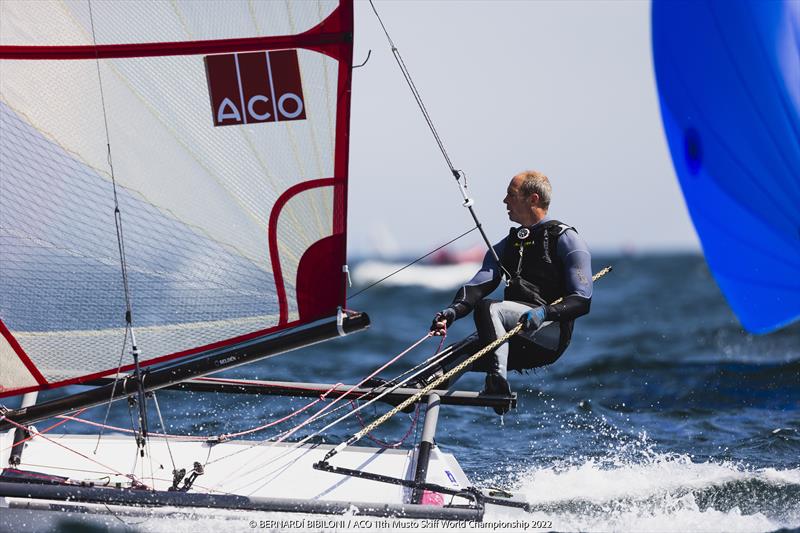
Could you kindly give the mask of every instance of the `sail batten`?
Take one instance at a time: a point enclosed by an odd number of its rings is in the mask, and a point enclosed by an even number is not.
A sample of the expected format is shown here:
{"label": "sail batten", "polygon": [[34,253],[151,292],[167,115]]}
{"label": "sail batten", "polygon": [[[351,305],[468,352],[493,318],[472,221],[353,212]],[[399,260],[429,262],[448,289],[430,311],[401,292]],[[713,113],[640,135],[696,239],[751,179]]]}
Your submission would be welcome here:
{"label": "sail batten", "polygon": [[[154,13],[128,24],[127,17],[147,4],[92,1],[99,46],[88,45],[81,34],[89,30],[84,2],[65,2],[57,11],[68,19],[43,26],[63,29],[63,40],[37,31],[35,15],[15,2],[0,3],[0,134],[0,316],[12,341],[0,351],[0,396],[32,387],[22,361],[25,357],[51,387],[115,372],[125,338],[124,301],[103,115],[107,115],[117,193],[122,216],[134,324],[144,366],[334,315],[344,300],[345,213],[352,36],[351,2],[310,2],[293,6],[268,2],[210,2],[202,4],[229,13],[224,24],[209,24],[209,14],[192,2],[173,2],[174,13],[158,15],[158,26],[131,37]],[[242,65],[233,77],[223,70],[209,68],[210,63]],[[101,107],[97,69],[99,63],[106,108]],[[287,190],[308,190],[287,202]],[[293,27],[301,34],[275,34]]]}

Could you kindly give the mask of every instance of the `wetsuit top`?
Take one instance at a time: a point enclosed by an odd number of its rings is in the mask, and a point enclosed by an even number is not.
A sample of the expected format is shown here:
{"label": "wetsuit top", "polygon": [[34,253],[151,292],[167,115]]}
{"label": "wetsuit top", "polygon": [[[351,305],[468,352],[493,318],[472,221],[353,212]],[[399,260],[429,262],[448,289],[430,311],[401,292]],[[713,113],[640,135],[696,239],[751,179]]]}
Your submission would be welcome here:
{"label": "wetsuit top", "polygon": [[[592,281],[591,256],[586,244],[574,228],[569,228],[560,235],[557,244],[557,254],[564,269],[563,276],[565,287],[563,300],[560,304],[546,306],[546,320],[567,321],[572,320],[589,312],[593,287]],[[481,268],[469,282],[459,289],[453,300],[452,306],[456,312],[456,318],[460,318],[468,314],[479,301],[491,293],[499,284],[502,278],[503,272],[492,254],[487,251]],[[498,257],[503,258],[508,236],[493,246]],[[532,230],[541,224],[551,221],[551,217],[546,217],[531,228]]]}

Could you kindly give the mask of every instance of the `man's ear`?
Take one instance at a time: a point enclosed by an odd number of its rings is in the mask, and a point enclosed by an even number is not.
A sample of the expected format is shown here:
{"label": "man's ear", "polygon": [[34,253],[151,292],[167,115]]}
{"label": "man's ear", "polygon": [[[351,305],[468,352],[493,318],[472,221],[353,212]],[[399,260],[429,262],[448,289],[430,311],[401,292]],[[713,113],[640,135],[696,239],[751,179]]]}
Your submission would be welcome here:
{"label": "man's ear", "polygon": [[540,198],[538,194],[539,193],[532,193],[530,197],[530,202],[533,207],[539,207]]}

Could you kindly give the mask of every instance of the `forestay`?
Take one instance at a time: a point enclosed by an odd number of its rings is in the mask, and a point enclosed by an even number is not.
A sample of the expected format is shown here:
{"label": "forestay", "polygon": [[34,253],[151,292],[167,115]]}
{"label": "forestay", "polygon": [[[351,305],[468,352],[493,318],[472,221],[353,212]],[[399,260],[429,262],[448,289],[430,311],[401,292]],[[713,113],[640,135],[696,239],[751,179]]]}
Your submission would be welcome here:
{"label": "forestay", "polygon": [[126,340],[125,303],[114,214],[112,167],[121,214],[135,330],[143,366],[250,339],[334,314],[345,301],[344,276],[350,77],[352,62],[352,4],[348,2],[262,2],[239,0],[153,2],[4,0],[0,4],[0,350],[0,396],[82,381],[116,372]]}

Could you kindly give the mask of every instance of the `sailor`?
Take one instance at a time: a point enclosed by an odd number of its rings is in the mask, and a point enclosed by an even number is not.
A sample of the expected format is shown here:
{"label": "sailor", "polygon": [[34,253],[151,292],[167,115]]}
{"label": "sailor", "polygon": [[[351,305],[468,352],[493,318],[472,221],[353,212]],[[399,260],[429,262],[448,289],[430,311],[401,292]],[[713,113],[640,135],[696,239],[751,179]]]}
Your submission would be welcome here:
{"label": "sailor", "polygon": [[[481,347],[492,342],[520,323],[524,324],[523,331],[474,364],[471,370],[487,372],[484,393],[507,395],[511,393],[507,378],[508,370],[522,370],[550,364],[560,357],[569,344],[575,319],[589,312],[593,288],[590,251],[574,228],[548,216],[552,188],[548,178],[539,171],[523,171],[512,178],[504,200],[510,220],[521,225],[510,230],[509,235],[493,247],[501,264],[487,251],[481,268],[469,282],[458,290],[450,306],[435,315],[430,331],[437,335],[443,335],[452,323],[473,311]],[[507,280],[503,300],[487,299],[504,276]],[[551,303],[562,297],[560,304]],[[505,410],[496,408],[499,415]]]}

